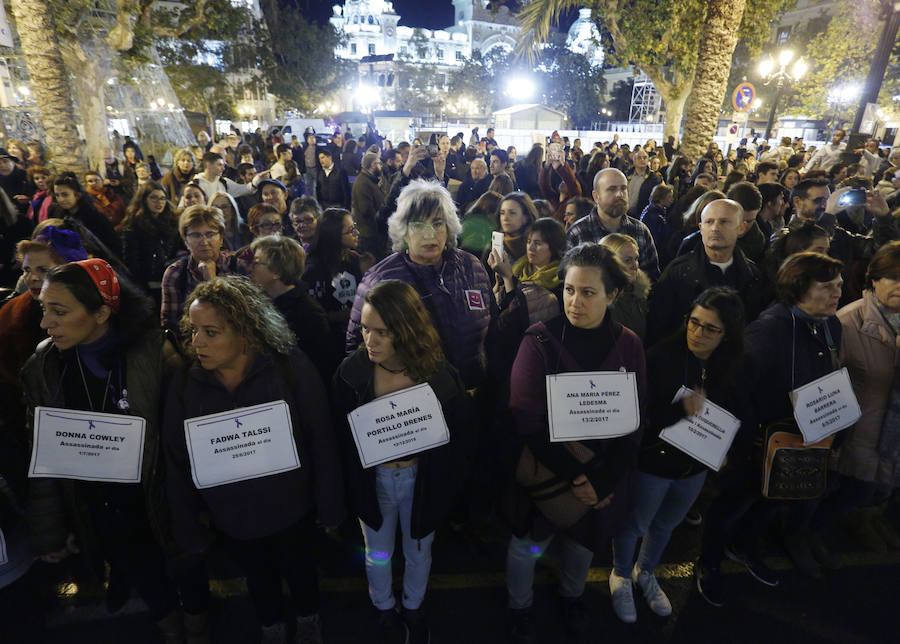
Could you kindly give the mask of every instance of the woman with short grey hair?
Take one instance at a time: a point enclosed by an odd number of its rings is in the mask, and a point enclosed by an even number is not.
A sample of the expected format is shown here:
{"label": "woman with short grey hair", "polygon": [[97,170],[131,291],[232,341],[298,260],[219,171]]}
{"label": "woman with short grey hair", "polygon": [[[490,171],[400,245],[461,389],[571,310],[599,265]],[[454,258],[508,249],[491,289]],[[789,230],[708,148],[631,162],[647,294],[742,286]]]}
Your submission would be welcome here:
{"label": "woman with short grey hair", "polygon": [[399,279],[414,287],[426,305],[440,335],[445,353],[452,364],[460,371],[467,388],[478,386],[485,374],[485,338],[496,307],[488,274],[477,258],[457,248],[457,237],[461,230],[454,203],[447,189],[437,182],[417,179],[402,189],[397,201],[397,209],[387,222],[394,253],[377,264],[366,273],[357,290],[347,332],[347,353],[353,353],[361,342],[360,318],[365,295],[374,284],[385,279]]}

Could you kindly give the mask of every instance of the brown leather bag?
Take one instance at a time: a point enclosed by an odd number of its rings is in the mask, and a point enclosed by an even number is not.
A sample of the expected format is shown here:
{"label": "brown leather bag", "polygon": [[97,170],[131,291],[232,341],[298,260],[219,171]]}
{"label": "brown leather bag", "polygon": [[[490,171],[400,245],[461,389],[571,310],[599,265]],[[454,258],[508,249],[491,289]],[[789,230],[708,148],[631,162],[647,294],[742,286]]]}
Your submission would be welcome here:
{"label": "brown leather bag", "polygon": [[816,443],[805,445],[794,418],[786,418],[774,422],[766,428],[763,447],[762,492],[763,496],[770,499],[785,500],[803,500],[815,498],[823,494],[826,488],[829,455],[834,436],[830,436]]}
{"label": "brown leather bag", "polygon": [[[574,493],[571,482],[558,476],[537,460],[529,447],[524,445],[516,469],[516,481],[524,489],[540,512],[554,525],[562,529],[569,528],[578,522],[591,508],[579,500]],[[595,456],[593,451],[578,441],[561,443],[580,462],[589,463]]]}

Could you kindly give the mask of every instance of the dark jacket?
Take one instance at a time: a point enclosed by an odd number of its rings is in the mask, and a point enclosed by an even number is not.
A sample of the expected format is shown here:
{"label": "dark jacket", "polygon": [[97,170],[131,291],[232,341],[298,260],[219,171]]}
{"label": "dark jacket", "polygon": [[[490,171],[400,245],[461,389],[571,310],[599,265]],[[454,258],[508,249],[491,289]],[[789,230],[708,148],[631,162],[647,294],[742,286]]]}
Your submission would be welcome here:
{"label": "dark jacket", "polygon": [[[684,330],[678,330],[647,352],[647,371],[654,376],[648,380],[647,422],[638,459],[638,470],[664,478],[684,478],[701,472],[707,469],[705,465],[660,438],[660,431],[684,419],[685,413],[682,401],[672,403],[673,399],[682,385],[696,391],[700,386],[705,390],[707,399],[740,418],[745,410],[735,375],[741,369],[739,365],[722,365],[718,367],[710,360],[705,365],[687,349]],[[729,369],[730,373],[723,373],[722,366]]]}
{"label": "dark jacket", "polygon": [[[575,329],[563,315],[547,323],[539,323],[530,327],[520,346],[513,366],[510,383],[510,407],[518,435],[531,449],[538,461],[565,480],[573,480],[583,473],[588,479],[600,500],[615,492],[611,505],[596,514],[604,516],[605,532],[615,532],[616,526],[624,517],[628,504],[628,475],[634,468],[641,438],[641,429],[620,438],[580,441],[595,452],[595,458],[586,464],[579,461],[560,443],[549,443],[546,379],[547,374],[587,371],[617,371],[621,369],[636,373],[639,399],[642,408],[646,394],[646,378],[645,355],[641,342],[634,333],[615,322],[607,314],[600,328],[588,331]],[[581,335],[587,339],[588,351],[584,352],[585,342],[578,339]]]}
{"label": "dark jacket", "polygon": [[[167,485],[175,540],[189,553],[202,552],[208,544],[209,536],[201,521],[200,514],[208,510],[216,527],[233,539],[248,540],[275,534],[314,512],[325,525],[336,526],[344,519],[343,484],[337,446],[332,428],[325,389],[310,360],[298,349],[289,355],[277,358],[267,355],[257,356],[241,384],[231,393],[209,372],[196,363],[170,382],[163,419],[163,445],[167,468]],[[183,423],[187,419],[284,399],[290,407],[292,428],[301,467],[287,472],[199,490],[193,485]]]}
{"label": "dark jacket", "polygon": [[49,210],[49,217],[56,217],[60,218],[71,217],[78,221],[88,229],[108,250],[114,257],[120,257],[122,250],[120,237],[108,219],[97,211],[91,203],[92,199],[86,192],[78,201],[76,212],[64,211],[57,203],[52,204]]}
{"label": "dark jacket", "polygon": [[750,394],[751,428],[763,428],[772,421],[792,416],[792,407],[788,395],[790,391],[828,374],[835,370],[821,325],[827,323],[833,340],[840,350],[842,327],[837,316],[831,316],[817,327],[792,311],[790,307],[780,303],[774,303],[761,314],[757,320],[749,325],[746,332],[746,353],[748,376],[742,384]]}
{"label": "dark jacket", "polygon": [[533,199],[543,198],[539,182],[539,168],[533,165],[527,164],[523,161],[515,164],[514,167],[515,178],[520,190],[527,193]]}
{"label": "dark jacket", "polygon": [[352,185],[351,213],[354,221],[359,229],[360,237],[365,238],[374,238],[380,236],[377,221],[377,216],[385,201],[385,196],[379,187],[377,178],[367,171],[363,171],[357,177]]}
{"label": "dark jacket", "polygon": [[346,352],[350,354],[356,350],[361,341],[360,319],[365,296],[369,289],[380,280],[398,279],[407,283],[417,290],[428,308],[441,338],[445,354],[452,365],[458,369],[468,389],[477,386],[484,376],[486,365],[485,341],[496,307],[490,280],[479,260],[462,250],[454,249],[444,251],[443,263],[439,266],[420,265],[413,262],[405,252],[394,253],[371,268],[364,276],[358,287],[347,330]]}
{"label": "dark jacket", "polygon": [[319,167],[316,185],[316,198],[322,208],[335,207],[350,209],[351,203],[351,196],[350,185],[345,171],[336,162],[330,173],[326,175],[325,170]]}
{"label": "dark jacket", "polygon": [[[154,329],[136,338],[124,338],[118,350],[125,355],[125,375],[131,414],[146,419],[141,488],[148,517],[158,541],[165,541],[166,529],[165,494],[160,449],[160,413],[163,382],[179,367],[180,359],[173,346],[163,338],[162,332]],[[85,500],[79,492],[79,482],[71,479],[34,478],[30,481],[28,517],[34,553],[44,554],[61,550],[69,532],[75,532],[79,544],[89,557],[95,554],[96,543]],[[67,408],[63,393],[63,355],[48,338],[42,342],[22,369],[22,385],[28,406],[28,436],[35,406]]]}
{"label": "dark jacket", "polygon": [[351,310],[358,285],[362,278],[359,255],[353,251],[345,252],[334,274],[320,259],[314,249],[310,251],[302,280],[308,287],[308,293],[324,310],[327,318],[335,354],[338,358],[334,364],[335,368],[345,354],[346,332]]}
{"label": "dark jacket", "polygon": [[298,347],[306,354],[316,367],[324,383],[329,383],[332,375],[343,355],[333,343],[329,343],[330,333],[328,318],[320,303],[308,294],[309,287],[302,279],[290,290],[275,298],[272,302],[286,320],[297,338]]}
{"label": "dark jacket", "polygon": [[121,233],[122,239],[122,260],[129,270],[135,282],[148,291],[160,289],[162,277],[169,262],[176,257],[179,250],[184,250],[184,245],[175,227],[168,228],[162,221],[151,215],[146,215],[124,227]]}
{"label": "dark jacket", "polygon": [[25,214],[29,205],[27,201],[23,204],[14,198],[18,195],[24,195],[30,198],[36,193],[36,187],[28,181],[26,171],[15,165],[10,174],[5,176],[0,175],[0,186],[10,198],[20,214]]}
{"label": "dark jacket", "polygon": [[746,319],[753,320],[768,301],[761,272],[755,264],[745,258],[739,249],[735,248],[733,256],[734,262],[724,273],[709,262],[702,242],[691,252],[673,260],[661,275],[650,294],[647,333],[647,345],[651,346],[680,325],[695,298],[708,288],[714,286],[729,286],[735,289],[741,297],[745,305]]}
{"label": "dark jacket", "polygon": [[[411,518],[411,538],[422,539],[442,525],[457,501],[457,494],[461,486],[467,458],[471,453],[470,443],[475,422],[472,412],[472,405],[457,371],[446,363],[427,381],[440,402],[451,437],[449,443],[417,454],[418,464]],[[334,376],[332,402],[336,429],[341,447],[351,511],[374,530],[380,529],[383,521],[376,492],[375,467],[363,470],[347,419],[349,412],[375,399],[373,387],[375,366],[369,359],[365,350],[359,350],[346,358]]]}
{"label": "dark jacket", "polygon": [[471,176],[467,177],[460,186],[457,195],[457,202],[462,210],[482,196],[488,189],[493,178],[489,173],[484,177],[478,181],[473,180]]}
{"label": "dark jacket", "polygon": [[673,234],[673,228],[669,222],[667,209],[661,206],[651,203],[646,206],[640,215],[640,221],[646,225],[650,232],[658,252],[658,259],[660,267],[664,269],[673,258],[668,251],[670,244],[670,238]]}

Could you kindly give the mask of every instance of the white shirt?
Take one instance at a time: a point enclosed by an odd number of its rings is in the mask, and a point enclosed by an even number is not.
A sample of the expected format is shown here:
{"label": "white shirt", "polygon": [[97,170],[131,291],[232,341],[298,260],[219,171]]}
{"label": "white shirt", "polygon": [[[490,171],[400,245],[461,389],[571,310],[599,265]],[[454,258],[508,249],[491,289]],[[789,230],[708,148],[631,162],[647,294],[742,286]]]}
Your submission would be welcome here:
{"label": "white shirt", "polygon": [[836,146],[832,143],[828,143],[814,153],[804,168],[805,173],[817,167],[827,171],[839,160],[840,156],[845,150],[846,144],[843,142]]}
{"label": "white shirt", "polygon": [[219,177],[212,181],[207,180],[202,172],[194,176],[194,179],[207,196],[207,199],[213,195],[220,192],[229,194],[236,198],[252,193],[255,190],[256,178],[253,184],[239,184],[225,177]]}

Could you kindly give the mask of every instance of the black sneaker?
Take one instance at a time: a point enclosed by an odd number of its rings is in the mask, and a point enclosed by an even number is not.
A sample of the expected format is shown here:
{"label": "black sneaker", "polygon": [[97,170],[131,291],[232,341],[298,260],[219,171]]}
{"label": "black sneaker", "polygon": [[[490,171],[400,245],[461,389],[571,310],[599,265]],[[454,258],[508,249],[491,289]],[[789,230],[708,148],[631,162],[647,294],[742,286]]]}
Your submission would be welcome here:
{"label": "black sneaker", "polygon": [[380,610],[378,621],[382,644],[409,644],[409,630],[406,624],[396,609]]}
{"label": "black sneaker", "polygon": [[701,596],[711,605],[718,608],[724,606],[725,600],[722,584],[722,577],[719,569],[709,568],[705,567],[698,563],[695,570],[696,586]]}
{"label": "black sneaker", "polygon": [[813,555],[808,540],[801,535],[785,535],[784,542],[785,548],[796,567],[804,574],[814,579],[818,580],[823,579],[823,574],[820,566]]}
{"label": "black sneaker", "polygon": [[562,598],[562,605],[563,619],[568,637],[575,642],[580,642],[584,641],[590,629],[591,617],[588,607],[581,597],[573,599],[569,598]]}
{"label": "black sneaker", "polygon": [[825,543],[822,535],[815,533],[809,534],[809,541],[810,549],[815,559],[824,567],[830,570],[838,570],[841,566],[841,562],[837,555],[832,552]]}
{"label": "black sneaker", "polygon": [[702,514],[696,509],[692,508],[685,516],[683,522],[689,525],[694,527],[698,526],[702,524]]}
{"label": "black sneaker", "polygon": [[424,612],[421,608],[413,610],[402,608],[401,615],[409,631],[409,636],[408,640],[409,644],[430,644],[430,633]]}
{"label": "black sneaker", "polygon": [[533,607],[529,607],[521,609],[509,609],[508,638],[510,644],[537,644],[537,633],[534,618]]}
{"label": "black sneaker", "polygon": [[734,544],[725,546],[724,555],[729,559],[744,566],[753,577],[758,581],[768,586],[773,587],[778,586],[780,580],[776,572],[771,569],[760,559],[743,551]]}

